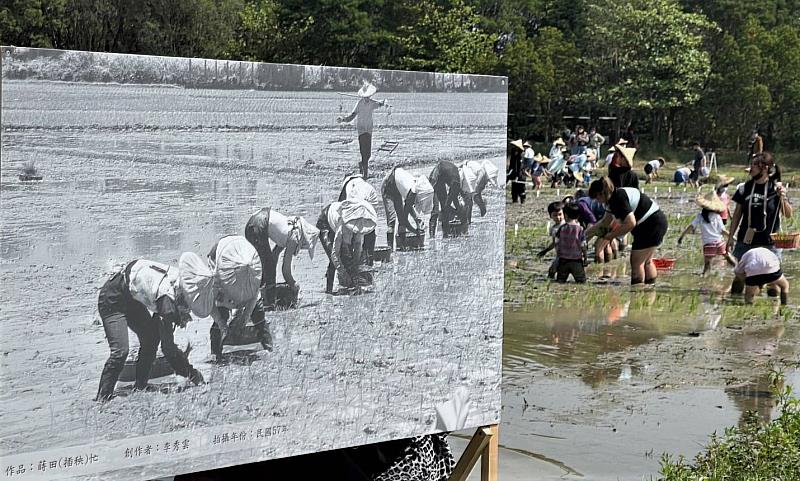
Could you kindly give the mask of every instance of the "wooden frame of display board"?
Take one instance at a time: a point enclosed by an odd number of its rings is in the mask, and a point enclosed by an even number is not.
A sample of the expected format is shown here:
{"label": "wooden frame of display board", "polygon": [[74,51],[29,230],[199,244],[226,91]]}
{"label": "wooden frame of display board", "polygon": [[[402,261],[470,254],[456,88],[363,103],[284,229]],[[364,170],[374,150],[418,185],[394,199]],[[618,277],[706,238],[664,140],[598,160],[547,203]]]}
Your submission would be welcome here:
{"label": "wooden frame of display board", "polygon": [[478,428],[469,443],[456,465],[448,481],[466,481],[479,457],[481,460],[481,481],[498,481],[499,447],[499,425],[491,425]]}

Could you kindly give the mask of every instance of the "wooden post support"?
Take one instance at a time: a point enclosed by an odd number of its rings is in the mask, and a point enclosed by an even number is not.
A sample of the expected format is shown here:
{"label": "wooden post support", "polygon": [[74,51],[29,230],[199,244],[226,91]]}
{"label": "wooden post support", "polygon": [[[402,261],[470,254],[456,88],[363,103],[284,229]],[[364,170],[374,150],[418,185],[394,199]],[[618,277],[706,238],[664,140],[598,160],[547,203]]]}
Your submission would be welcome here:
{"label": "wooden post support", "polygon": [[448,481],[466,481],[472,470],[477,462],[478,458],[482,459],[481,468],[481,481],[498,481],[499,432],[499,425],[491,425],[484,427],[478,428],[469,443],[455,467]]}

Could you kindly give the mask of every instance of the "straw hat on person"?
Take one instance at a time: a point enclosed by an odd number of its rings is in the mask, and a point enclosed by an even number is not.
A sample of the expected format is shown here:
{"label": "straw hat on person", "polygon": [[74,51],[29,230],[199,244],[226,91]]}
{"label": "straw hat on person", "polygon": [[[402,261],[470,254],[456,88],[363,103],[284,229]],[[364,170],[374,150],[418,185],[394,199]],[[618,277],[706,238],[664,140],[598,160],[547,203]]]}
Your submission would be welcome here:
{"label": "straw hat on person", "polygon": [[521,139],[516,140],[510,142],[510,143],[521,150],[525,150],[524,144],[523,143]]}
{"label": "straw hat on person", "polygon": [[372,96],[377,92],[377,88],[372,84],[366,81],[363,86],[359,90],[357,93],[358,96],[364,98],[368,98]]}
{"label": "straw hat on person", "polygon": [[626,139],[622,138],[621,138],[617,140],[617,145],[627,145],[628,141]]}
{"label": "straw hat on person", "polygon": [[714,212],[722,212],[726,209],[725,205],[719,197],[714,190],[713,190],[704,195],[699,195],[696,199],[696,203],[702,208],[707,209]]}
{"label": "straw hat on person", "polygon": [[732,183],[735,179],[734,177],[730,176],[720,175],[717,184],[718,188],[720,186],[726,186]]}
{"label": "straw hat on person", "polygon": [[544,156],[540,153],[539,153],[535,155],[534,160],[540,164],[545,165],[547,164],[551,161],[548,157]]}
{"label": "straw hat on person", "polygon": [[613,146],[612,146],[608,149],[608,153],[612,153],[616,151],[615,147]]}
{"label": "straw hat on person", "polygon": [[184,297],[191,311],[198,317],[203,318],[209,316],[214,306],[213,281],[213,275],[206,262],[193,252],[185,252],[180,257],[178,265],[179,269],[179,284],[183,292]]}
{"label": "straw hat on person", "polygon": [[523,144],[524,147],[530,147],[532,146],[529,141],[525,141]]}
{"label": "straw hat on person", "polygon": [[560,146],[564,146],[566,145],[562,138],[558,137],[553,143],[553,145]]}
{"label": "straw hat on person", "polygon": [[618,143],[615,147],[615,151],[620,153],[627,162],[629,167],[633,169],[633,160],[636,152],[636,148],[628,148],[623,145]]}

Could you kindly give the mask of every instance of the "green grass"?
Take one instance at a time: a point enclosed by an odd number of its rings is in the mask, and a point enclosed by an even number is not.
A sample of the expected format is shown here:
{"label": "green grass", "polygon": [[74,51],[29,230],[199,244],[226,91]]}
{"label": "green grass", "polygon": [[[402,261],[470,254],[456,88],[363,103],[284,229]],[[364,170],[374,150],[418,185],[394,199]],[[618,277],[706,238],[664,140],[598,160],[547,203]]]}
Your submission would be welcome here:
{"label": "green grass", "polygon": [[771,378],[773,394],[776,398],[779,417],[765,424],[755,413],[750,413],[744,423],[735,427],[727,428],[722,436],[713,435],[704,451],[698,454],[690,464],[683,456],[675,459],[665,454],[661,460],[662,481],[763,481],[774,480],[789,481],[800,480],[800,400],[794,397],[790,386],[784,386],[782,374],[773,371]]}

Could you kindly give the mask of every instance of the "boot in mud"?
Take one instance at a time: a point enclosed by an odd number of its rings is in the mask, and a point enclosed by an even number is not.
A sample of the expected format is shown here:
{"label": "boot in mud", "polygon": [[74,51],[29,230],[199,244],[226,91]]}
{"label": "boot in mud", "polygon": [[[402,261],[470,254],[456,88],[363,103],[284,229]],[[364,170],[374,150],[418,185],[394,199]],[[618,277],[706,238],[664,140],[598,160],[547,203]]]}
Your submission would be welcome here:
{"label": "boot in mud", "polygon": [[787,305],[788,301],[788,293],[784,292],[781,292],[780,295],[780,304],[783,305]]}
{"label": "boot in mud", "polygon": [[734,279],[731,286],[731,294],[738,295],[742,294],[744,292],[744,288],[745,286],[744,281],[738,278],[734,278]]}
{"label": "boot in mud", "polygon": [[215,326],[212,326],[210,333],[210,341],[211,353],[216,358],[214,362],[218,363],[222,362],[223,352],[222,331]]}
{"label": "boot in mud", "polygon": [[394,249],[394,232],[392,231],[387,231],[386,235],[387,245],[391,251],[395,250]]}

